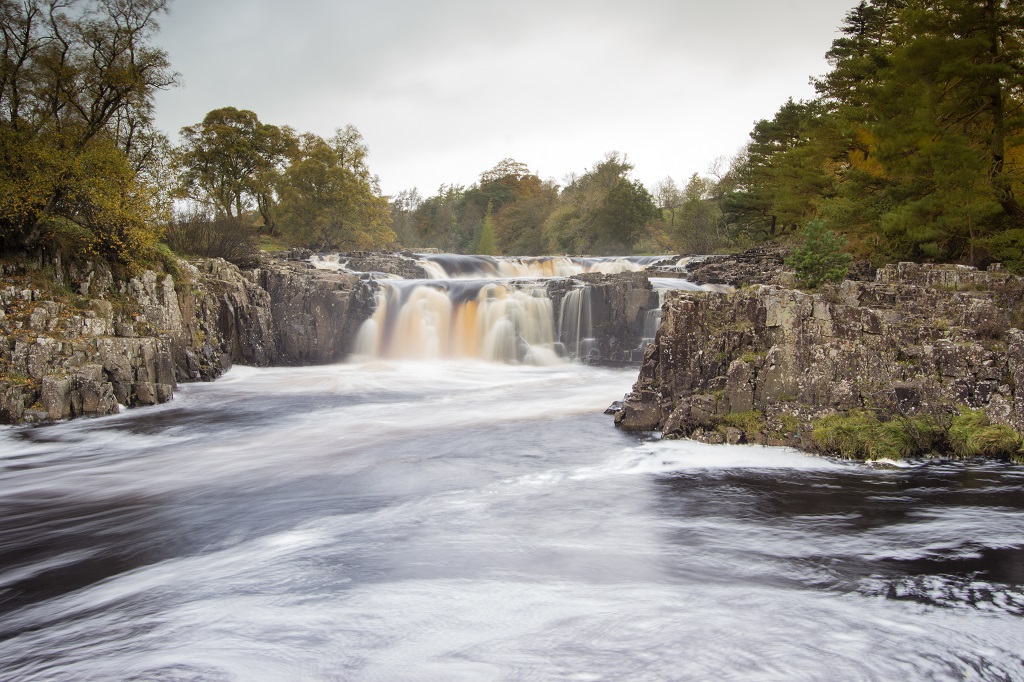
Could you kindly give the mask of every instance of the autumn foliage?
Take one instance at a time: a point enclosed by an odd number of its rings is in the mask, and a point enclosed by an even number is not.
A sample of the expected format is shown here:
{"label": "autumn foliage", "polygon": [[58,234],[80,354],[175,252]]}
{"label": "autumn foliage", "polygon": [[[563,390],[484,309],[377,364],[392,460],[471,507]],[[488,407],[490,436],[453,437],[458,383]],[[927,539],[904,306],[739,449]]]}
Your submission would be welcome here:
{"label": "autumn foliage", "polygon": [[168,206],[155,179],[161,174],[159,149],[166,143],[151,127],[153,92],[176,83],[164,52],[149,45],[159,15],[166,10],[166,0],[102,0],[93,2],[26,0],[22,2],[0,0],[0,26],[3,36],[3,54],[0,63],[0,246],[5,250],[33,250],[48,247],[73,249],[76,253],[104,257],[131,270],[158,237],[161,220]]}

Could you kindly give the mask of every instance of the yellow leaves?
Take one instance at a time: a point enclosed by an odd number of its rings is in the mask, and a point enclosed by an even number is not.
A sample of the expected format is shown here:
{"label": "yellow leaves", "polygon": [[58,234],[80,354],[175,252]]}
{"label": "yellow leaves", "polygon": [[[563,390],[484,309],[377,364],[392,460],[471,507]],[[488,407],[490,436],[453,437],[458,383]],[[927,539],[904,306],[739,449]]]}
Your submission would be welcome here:
{"label": "yellow leaves", "polygon": [[851,167],[879,179],[884,179],[888,177],[887,169],[877,158],[876,153],[879,140],[875,135],[863,126],[858,126],[854,136],[857,146],[848,153],[848,159]]}

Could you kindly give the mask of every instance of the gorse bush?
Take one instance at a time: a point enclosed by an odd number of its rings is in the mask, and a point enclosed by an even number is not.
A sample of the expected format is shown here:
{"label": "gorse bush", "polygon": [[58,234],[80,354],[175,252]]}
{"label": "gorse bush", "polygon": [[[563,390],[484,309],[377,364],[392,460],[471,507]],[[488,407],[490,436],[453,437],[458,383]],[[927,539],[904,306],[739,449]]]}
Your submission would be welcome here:
{"label": "gorse bush", "polygon": [[785,260],[786,265],[793,268],[802,285],[811,288],[815,288],[826,282],[840,282],[846,277],[853,257],[841,251],[846,242],[845,238],[831,230],[826,229],[825,222],[818,220],[813,220],[808,223],[804,231],[804,242],[793,250]]}

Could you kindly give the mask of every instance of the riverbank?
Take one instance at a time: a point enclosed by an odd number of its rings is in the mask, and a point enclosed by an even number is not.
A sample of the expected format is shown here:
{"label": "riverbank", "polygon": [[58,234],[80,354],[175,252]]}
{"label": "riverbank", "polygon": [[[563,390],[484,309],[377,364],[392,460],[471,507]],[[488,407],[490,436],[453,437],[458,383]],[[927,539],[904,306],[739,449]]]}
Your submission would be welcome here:
{"label": "riverbank", "polygon": [[966,466],[935,462],[896,467],[842,463],[781,448],[711,446],[689,440],[654,440],[613,429],[600,409],[631,385],[637,373],[571,363],[539,367],[461,360],[420,362],[379,360],[297,368],[234,368],[216,382],[184,384],[172,402],[107,418],[70,420],[42,428],[0,429],[0,679],[33,682],[92,680],[517,680],[830,679],[834,680],[1019,679],[1024,622],[1024,498],[1024,467],[988,462]]}
{"label": "riverbank", "polygon": [[[415,358],[426,348],[444,357],[446,343],[500,348],[512,362],[572,359],[616,365],[638,362],[639,378],[614,418],[620,428],[708,442],[786,445],[813,452],[860,459],[895,458],[941,453],[1019,459],[1024,420],[1024,283],[1003,270],[902,263],[875,270],[859,266],[846,282],[814,292],[799,291],[783,264],[784,250],[763,246],[738,255],[695,259],[681,268],[671,258],[655,264],[653,273],[721,287],[715,291],[661,291],[662,307],[646,272],[594,272],[551,278],[569,259],[501,263],[487,257],[438,255],[434,261],[419,260],[412,254],[362,253],[324,259],[305,252],[261,260],[258,267],[244,271],[221,260],[178,261],[169,272],[148,272],[122,283],[96,264],[38,260],[7,261],[0,269],[0,334],[0,423],[32,423],[117,413],[121,408],[168,402],[180,382],[214,380],[235,363],[256,366],[327,364],[345,359],[355,350],[361,326],[374,317],[372,346],[382,352],[404,333]],[[422,279],[442,264],[481,279]],[[441,309],[429,310],[409,292],[418,287],[440,301]],[[522,279],[502,280],[501,294],[486,282],[512,267]],[[530,280],[525,266],[551,271],[547,279]],[[470,340],[454,338],[456,322],[462,334],[476,335]],[[496,346],[494,332],[509,336]],[[406,303],[420,307],[399,313]]]}
{"label": "riverbank", "polygon": [[258,268],[244,271],[220,259],[175,262],[173,273],[148,271],[131,280],[118,282],[101,263],[22,258],[5,261],[0,268],[0,336],[0,423],[37,422],[118,413],[119,408],[158,404],[170,400],[178,382],[214,380],[235,363],[259,366],[329,363],[342,359],[355,329],[372,311],[373,291],[351,274],[315,270],[306,264],[265,257]]}
{"label": "riverbank", "polygon": [[[935,452],[1020,459],[1020,435],[1024,430],[1024,284],[996,266],[985,272],[962,266],[903,263],[882,267],[870,281],[849,280],[810,294],[793,288],[774,253],[755,264],[748,258],[700,264],[702,271],[742,287],[737,293],[672,292],[666,301],[661,329],[647,353],[637,382],[614,419],[623,430],[660,431],[668,438],[691,438],[711,443],[755,443],[791,446],[814,452],[856,458],[899,458]],[[760,283],[746,286],[745,275]]]}

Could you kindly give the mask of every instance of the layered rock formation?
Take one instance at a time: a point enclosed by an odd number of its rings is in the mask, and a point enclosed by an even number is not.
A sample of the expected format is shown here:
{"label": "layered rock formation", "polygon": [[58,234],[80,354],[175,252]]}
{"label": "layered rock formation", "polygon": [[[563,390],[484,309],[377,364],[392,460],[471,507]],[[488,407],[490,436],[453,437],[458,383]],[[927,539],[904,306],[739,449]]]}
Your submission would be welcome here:
{"label": "layered rock formation", "polygon": [[126,282],[116,284],[104,265],[29,261],[5,265],[0,272],[0,335],[0,423],[49,420],[116,413],[121,406],[151,405],[169,400],[178,381],[212,380],[236,363],[260,366],[283,363],[300,364],[338,361],[346,354],[357,327],[372,309],[373,287],[355,276],[314,270],[305,264],[265,260],[259,269],[245,272],[219,258],[191,264],[179,261],[177,277],[147,272]]}
{"label": "layered rock formation", "polygon": [[654,343],[648,349],[637,383],[614,420],[627,430],[659,430],[669,437],[694,437],[715,442],[749,440],[811,448],[810,432],[816,419],[853,410],[869,410],[885,419],[930,415],[941,419],[965,407],[983,409],[994,423],[1007,424],[1024,433],[1024,333],[1019,329],[1024,313],[1022,280],[999,271],[985,272],[961,266],[933,266],[904,263],[880,268],[873,282],[846,281],[840,286],[815,294],[769,285],[754,285],[729,295],[706,292],[673,292],[664,305],[663,324]]}

